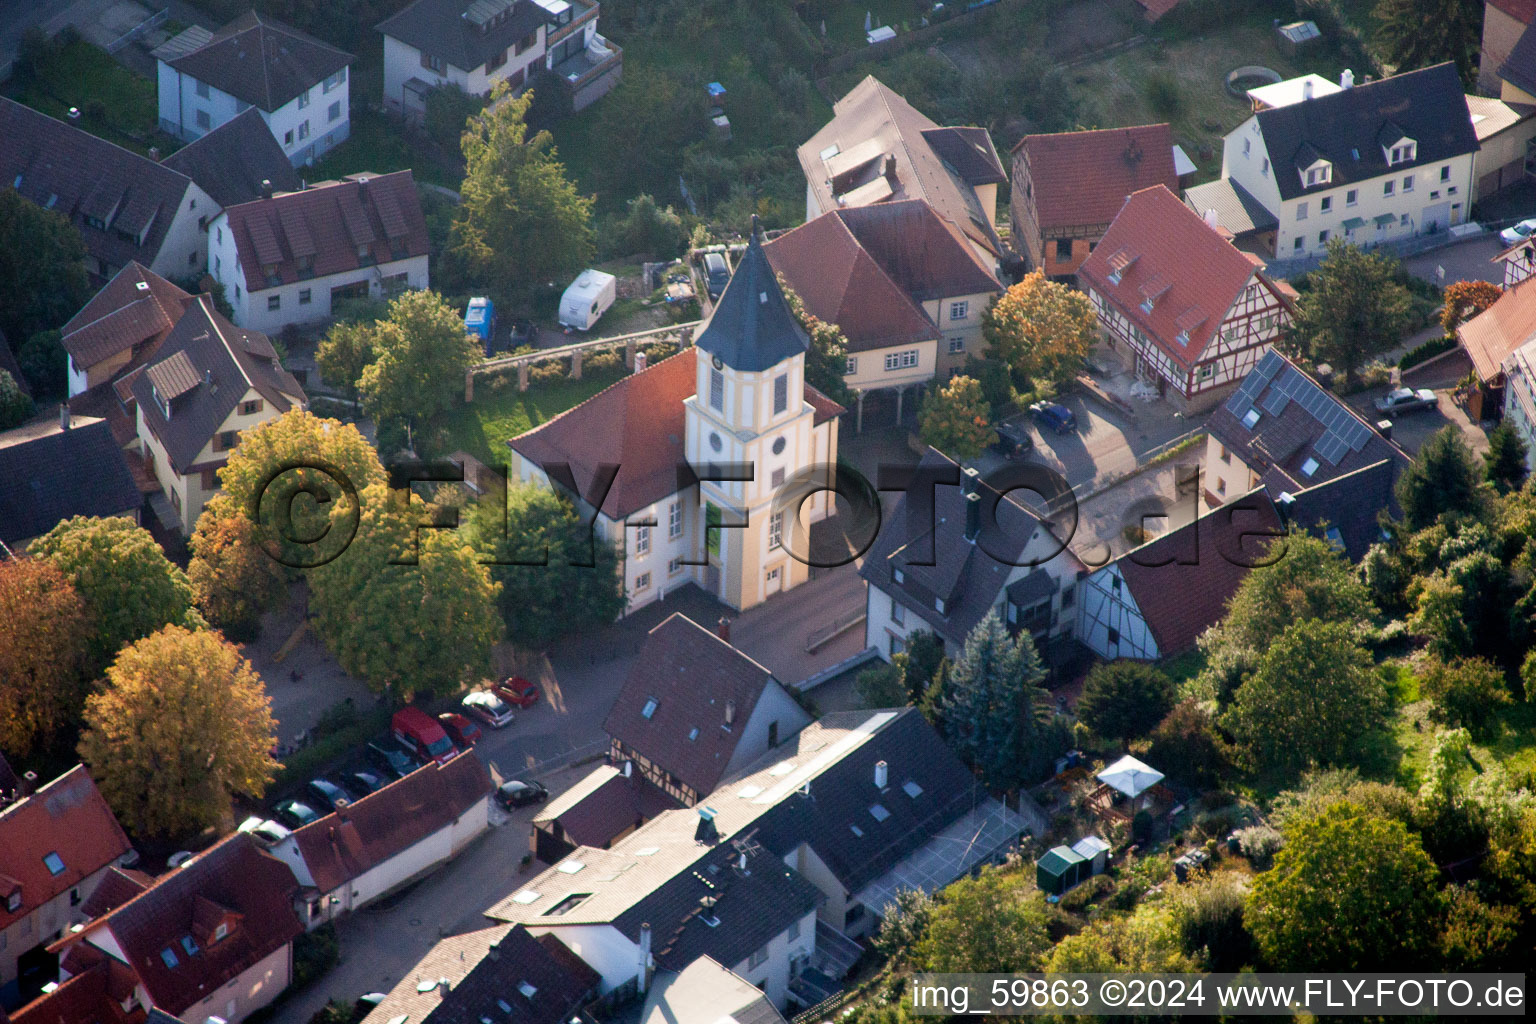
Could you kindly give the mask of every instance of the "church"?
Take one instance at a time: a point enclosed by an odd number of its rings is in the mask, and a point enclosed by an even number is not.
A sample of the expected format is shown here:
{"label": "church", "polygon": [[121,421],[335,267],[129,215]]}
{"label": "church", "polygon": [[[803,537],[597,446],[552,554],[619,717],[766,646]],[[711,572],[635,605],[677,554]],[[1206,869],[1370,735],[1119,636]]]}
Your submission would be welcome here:
{"label": "church", "polygon": [[[784,522],[794,512],[782,497],[805,479],[829,480],[837,459],[839,406],[803,379],[809,340],[785,300],[755,229],[727,287],[691,348],[636,371],[590,399],[509,441],[512,478],[553,487],[549,466],[567,464],[579,494],[573,496],[584,515],[596,509],[595,534],[620,550],[629,612],[691,581],[734,610],[744,610],[808,580],[805,533]],[[834,511],[833,494],[816,490],[800,506],[800,522],[806,528]],[[748,475],[718,470],[733,463],[751,466],[751,480],[718,480],[709,477]],[[604,465],[618,468],[605,492]]]}

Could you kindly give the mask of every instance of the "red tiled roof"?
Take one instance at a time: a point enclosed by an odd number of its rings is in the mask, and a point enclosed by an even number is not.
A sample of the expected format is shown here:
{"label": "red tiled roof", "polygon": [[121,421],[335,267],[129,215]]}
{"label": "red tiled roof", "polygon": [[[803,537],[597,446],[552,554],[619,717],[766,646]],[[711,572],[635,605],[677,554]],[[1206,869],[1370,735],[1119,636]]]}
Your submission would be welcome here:
{"label": "red tiled roof", "polygon": [[1015,147],[1015,190],[1023,189],[1032,197],[1039,227],[1046,236],[1052,229],[1110,224],[1131,193],[1160,184],[1176,191],[1178,186],[1172,151],[1173,142],[1170,125],[1162,123],[1134,127],[1025,136]]}
{"label": "red tiled roof", "polygon": [[[561,462],[570,464],[578,487],[585,492],[600,465],[617,463],[621,467],[600,511],[615,521],[678,491],[677,470],[685,462],[683,401],[696,392],[696,349],[692,347],[626,377],[579,405],[508,441],[509,447],[540,466]],[[807,384],[804,399],[813,406],[817,425],[842,412],[843,408]]]}
{"label": "red tiled roof", "polygon": [[[608,735],[662,767],[700,794],[710,793],[720,781],[743,735],[749,716],[773,678],[767,669],[682,613],[674,613],[649,633],[603,726]],[[734,716],[732,728],[725,727],[728,704]],[[656,703],[649,716],[644,713],[652,700]]]}
{"label": "red tiled roof", "polygon": [[1491,381],[1502,373],[1501,364],[1517,349],[1536,336],[1536,278],[1528,278],[1509,289],[1486,310],[1462,324],[1457,330],[1458,339],[1470,357],[1480,380]]}
{"label": "red tiled roof", "polygon": [[115,867],[109,867],[91,895],[83,902],[80,909],[85,918],[94,919],[104,915],[128,902],[153,884],[152,878],[137,871],[128,871]]}
{"label": "red tiled roof", "polygon": [[180,288],[136,262],[130,262],[109,281],[62,329],[62,344],[79,366],[86,367],[171,329],[191,296]]}
{"label": "red tiled roof", "polygon": [[1499,10],[1522,24],[1531,25],[1536,19],[1536,0],[1488,0],[1489,5]]}
{"label": "red tiled roof", "polygon": [[1225,615],[1227,604],[1253,565],[1262,562],[1272,535],[1283,531],[1281,520],[1266,492],[1260,488],[1215,510],[1124,555],[1115,562],[1157,644],[1159,656],[1174,654],[1193,646],[1199,635]]}
{"label": "red tiled roof", "polygon": [[[1239,250],[1161,184],[1132,194],[1078,272],[1079,278],[1140,329],[1161,349],[1187,369],[1197,363],[1236,300],[1254,275],[1273,291],[1248,255]],[[1180,322],[1197,324],[1189,329],[1186,341],[1180,341]],[[1149,295],[1155,300],[1150,314],[1141,305]],[[1113,268],[1120,268],[1120,282],[1112,282],[1109,276]]]}
{"label": "red tiled roof", "polygon": [[[29,796],[0,809],[0,929],[5,929],[108,865],[130,849],[129,841],[84,766],[77,766]],[[7,910],[6,896],[18,886],[22,895],[20,909],[14,912]],[[63,864],[56,875],[44,860],[54,854]]]}
{"label": "red tiled roof", "polygon": [[327,893],[446,827],[490,793],[493,782],[483,762],[471,752],[464,752],[444,765],[428,765],[370,795],[297,830],[293,835],[318,889]]}
{"label": "red tiled roof", "polygon": [[41,996],[17,1010],[9,1019],[12,1024],[136,1024],[145,1018],[145,1011],[138,1007],[125,1011],[122,1004],[133,994],[134,980],[130,968],[111,958],[102,955],[93,965],[62,982],[54,991]]}
{"label": "red tiled roof", "polygon": [[380,175],[360,174],[349,176],[346,180],[230,207],[226,211],[248,291],[256,292],[269,287],[267,269],[274,268],[283,285],[300,281],[300,259],[312,258],[312,277],[350,271],[369,264],[359,260],[359,246],[367,247],[374,265],[428,253],[427,229],[410,170]]}

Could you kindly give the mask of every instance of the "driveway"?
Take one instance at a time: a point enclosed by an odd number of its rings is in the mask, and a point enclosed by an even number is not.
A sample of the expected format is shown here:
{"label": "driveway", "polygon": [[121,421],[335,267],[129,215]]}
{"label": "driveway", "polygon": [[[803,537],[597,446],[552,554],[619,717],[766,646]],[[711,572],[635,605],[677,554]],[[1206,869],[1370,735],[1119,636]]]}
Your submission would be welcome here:
{"label": "driveway", "polygon": [[1504,248],[1495,234],[1490,233],[1402,260],[1403,266],[1414,275],[1443,287],[1461,280],[1482,280],[1503,285],[1503,264],[1490,261]]}
{"label": "driveway", "polygon": [[[1403,375],[1403,386],[1432,388],[1440,398],[1437,409],[1408,413],[1393,420],[1393,440],[1410,455],[1415,455],[1426,439],[1447,425],[1455,426],[1475,453],[1483,453],[1488,447],[1486,435],[1481,425],[1470,420],[1465,409],[1455,403],[1452,394],[1456,385],[1470,371],[1470,361],[1462,352],[1456,352],[1421,368],[1412,369]],[[1356,394],[1346,400],[1364,417],[1374,424],[1380,417],[1371,404],[1386,392],[1385,387]]]}

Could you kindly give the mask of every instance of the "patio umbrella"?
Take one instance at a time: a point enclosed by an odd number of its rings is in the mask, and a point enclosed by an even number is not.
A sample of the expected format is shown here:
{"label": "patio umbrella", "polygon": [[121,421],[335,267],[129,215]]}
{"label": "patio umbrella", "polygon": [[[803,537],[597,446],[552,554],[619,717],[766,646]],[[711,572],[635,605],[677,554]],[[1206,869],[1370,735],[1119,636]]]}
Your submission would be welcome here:
{"label": "patio umbrella", "polygon": [[1100,781],[1128,797],[1135,799],[1162,781],[1165,776],[1134,757],[1126,755],[1096,775]]}

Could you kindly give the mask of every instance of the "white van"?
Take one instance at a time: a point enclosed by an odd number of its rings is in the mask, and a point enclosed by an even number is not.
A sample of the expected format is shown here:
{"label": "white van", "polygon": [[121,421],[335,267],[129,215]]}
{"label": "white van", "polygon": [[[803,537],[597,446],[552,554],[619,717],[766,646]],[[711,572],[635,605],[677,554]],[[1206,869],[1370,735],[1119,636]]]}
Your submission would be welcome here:
{"label": "white van", "polygon": [[588,331],[614,302],[616,295],[616,279],[614,275],[588,268],[567,288],[561,299],[559,310],[559,323],[566,328],[582,331]]}

